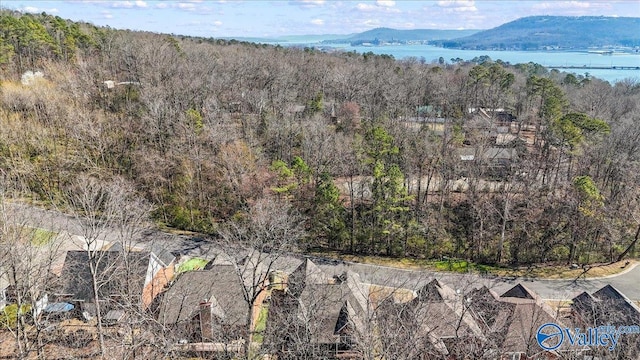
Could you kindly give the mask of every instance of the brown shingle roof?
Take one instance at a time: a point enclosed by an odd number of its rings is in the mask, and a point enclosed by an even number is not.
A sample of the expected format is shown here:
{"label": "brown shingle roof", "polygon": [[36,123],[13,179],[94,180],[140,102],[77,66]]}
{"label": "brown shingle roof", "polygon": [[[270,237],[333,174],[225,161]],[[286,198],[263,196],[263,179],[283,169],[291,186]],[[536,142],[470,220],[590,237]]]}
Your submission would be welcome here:
{"label": "brown shingle roof", "polygon": [[517,353],[522,352],[531,355],[537,353],[540,349],[536,343],[535,335],[539,326],[550,322],[559,323],[549,306],[545,304],[539,296],[521,284],[518,284],[499,297],[492,291],[484,287],[469,293],[467,297],[471,297],[470,306],[475,319],[491,334],[490,338],[494,340],[494,345],[500,352]]}

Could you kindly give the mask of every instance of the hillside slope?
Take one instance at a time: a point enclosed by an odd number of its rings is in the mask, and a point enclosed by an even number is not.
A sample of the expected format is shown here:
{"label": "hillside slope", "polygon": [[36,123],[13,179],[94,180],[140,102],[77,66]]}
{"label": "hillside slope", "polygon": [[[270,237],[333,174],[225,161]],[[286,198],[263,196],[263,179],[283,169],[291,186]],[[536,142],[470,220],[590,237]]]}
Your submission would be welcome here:
{"label": "hillside slope", "polygon": [[640,18],[606,17],[573,17],[551,16],[532,16],[513,21],[492,29],[479,32],[472,35],[451,40],[446,39],[432,42],[433,44],[449,48],[485,50],[489,49],[508,50],[570,49],[576,49],[616,47],[631,47],[640,46]]}

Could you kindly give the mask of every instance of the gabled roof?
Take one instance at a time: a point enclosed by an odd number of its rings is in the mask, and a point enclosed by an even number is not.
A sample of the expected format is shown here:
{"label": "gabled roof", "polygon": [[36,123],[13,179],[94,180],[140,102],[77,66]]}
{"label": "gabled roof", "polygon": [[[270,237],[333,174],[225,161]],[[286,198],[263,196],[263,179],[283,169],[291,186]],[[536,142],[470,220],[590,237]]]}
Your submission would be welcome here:
{"label": "gabled roof", "polygon": [[593,299],[598,302],[600,317],[607,317],[610,322],[619,324],[626,321],[635,324],[640,322],[640,308],[612,285],[607,285],[592,294]]}
{"label": "gabled roof", "polygon": [[[152,243],[150,251],[161,264],[164,268],[168,266],[177,259],[173,254],[157,243]],[[122,251],[137,252],[142,251],[142,248],[134,246],[126,246],[120,241],[115,241],[110,244],[107,249],[102,249],[107,251],[124,252]]]}
{"label": "gabled roof", "polygon": [[430,282],[421,288],[417,292],[417,296],[416,300],[421,301],[442,301],[454,299],[456,295],[455,291],[449,287],[443,284],[436,279],[435,279]]}
{"label": "gabled roof", "polygon": [[214,258],[206,264],[204,270],[206,270],[210,269],[215,266],[228,265],[233,265],[234,261],[232,257],[226,253],[225,252],[221,252],[217,254],[216,254]]}
{"label": "gabled roof", "polygon": [[173,254],[163,247],[158,244],[154,243],[151,247],[151,253],[153,253],[160,262],[163,267],[166,267],[176,260],[176,258]]}
{"label": "gabled roof", "polygon": [[519,283],[506,292],[499,297],[504,298],[512,298],[527,299],[534,300],[536,296],[533,293],[533,292],[521,284]]}
{"label": "gabled roof", "polygon": [[602,300],[608,299],[613,300],[626,301],[629,299],[614,287],[612,285],[608,284],[597,291],[593,293],[593,297]]}
{"label": "gabled roof", "polygon": [[308,285],[321,284],[326,284],[330,281],[330,277],[326,274],[316,265],[309,259],[305,259],[288,277],[288,282],[287,280],[289,291],[295,296],[299,295],[304,288]]}
{"label": "gabled roof", "polygon": [[298,298],[299,302],[299,306],[296,310],[299,321],[307,323],[310,337],[314,343],[334,343],[338,340],[336,332],[342,330],[348,321],[344,316],[349,315],[349,311],[343,309],[346,305],[348,294],[344,292],[344,288],[339,284],[318,284],[305,287]]}
{"label": "gabled roof", "polygon": [[411,302],[416,310],[416,314],[419,319],[430,320],[423,324],[427,329],[439,338],[444,337],[470,335],[481,337],[482,333],[477,324],[471,316],[463,307],[463,298],[456,293],[452,288],[435,279],[417,291],[417,297]]}
{"label": "gabled roof", "polygon": [[465,298],[469,305],[472,314],[478,324],[484,329],[488,331],[495,331],[504,328],[510,314],[510,305],[500,301],[499,297],[496,293],[485,286],[468,293]]}
{"label": "gabled roof", "polygon": [[492,334],[490,338],[494,341],[495,350],[501,353],[526,352],[531,356],[533,349],[537,349],[535,334],[539,326],[550,322],[559,323],[550,307],[535,293],[522,284],[518,284],[500,296],[486,287],[472,291],[465,296],[469,301],[470,310],[477,322],[486,331]]}
{"label": "gabled roof", "polygon": [[361,310],[366,310],[368,305],[369,291],[369,287],[364,284],[361,280],[359,274],[351,271],[347,271],[343,274],[345,279],[341,284],[349,294],[354,306],[359,306]]}
{"label": "gabled roof", "polygon": [[207,302],[211,303],[212,312],[220,322],[229,325],[246,325],[247,319],[247,306],[244,300],[243,290],[234,266],[219,265],[207,270],[199,270],[182,273],[178,278],[164,294],[160,307],[158,321],[163,324],[170,325],[191,321],[195,315],[199,313],[200,303]]}
{"label": "gabled roof", "polygon": [[[272,310],[277,312],[295,314],[296,321],[302,322],[311,340],[315,343],[335,343],[340,341],[339,334],[354,328],[363,328],[368,306],[369,289],[361,282],[358,274],[348,271],[332,279],[310,260],[306,259],[289,275],[287,293],[282,295],[288,300],[272,304]],[[275,306],[281,306],[277,311]]]}
{"label": "gabled roof", "polygon": [[92,261],[96,269],[100,298],[105,299],[115,296],[131,295],[140,296],[143,290],[150,258],[150,252],[94,251],[92,258],[87,251],[67,251],[61,275],[61,287],[59,294],[71,295],[72,299],[88,302],[94,302],[94,295],[90,263]]}
{"label": "gabled roof", "polygon": [[598,301],[592,295],[586,292],[583,292],[578,295],[572,299],[572,305],[581,306],[590,306],[594,303],[592,302]]}

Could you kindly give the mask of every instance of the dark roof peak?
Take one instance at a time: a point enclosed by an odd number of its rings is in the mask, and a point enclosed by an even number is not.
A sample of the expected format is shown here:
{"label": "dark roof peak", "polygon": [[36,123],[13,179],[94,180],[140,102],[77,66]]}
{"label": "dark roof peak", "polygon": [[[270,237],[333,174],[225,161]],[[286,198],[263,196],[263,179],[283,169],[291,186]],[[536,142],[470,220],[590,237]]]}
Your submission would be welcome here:
{"label": "dark roof peak", "polygon": [[441,283],[438,279],[434,279],[421,288],[417,292],[417,299],[420,301],[434,301],[438,302],[448,300],[452,297],[455,297],[455,293],[452,289],[445,285]]}
{"label": "dark roof peak", "polygon": [[597,298],[601,300],[607,299],[618,300],[626,299],[626,297],[614,287],[612,285],[608,284],[600,289],[594,293],[593,292],[593,297]]}
{"label": "dark roof peak", "polygon": [[521,284],[519,283],[509,290],[500,296],[502,298],[513,298],[526,299],[535,300],[536,296],[531,291]]}

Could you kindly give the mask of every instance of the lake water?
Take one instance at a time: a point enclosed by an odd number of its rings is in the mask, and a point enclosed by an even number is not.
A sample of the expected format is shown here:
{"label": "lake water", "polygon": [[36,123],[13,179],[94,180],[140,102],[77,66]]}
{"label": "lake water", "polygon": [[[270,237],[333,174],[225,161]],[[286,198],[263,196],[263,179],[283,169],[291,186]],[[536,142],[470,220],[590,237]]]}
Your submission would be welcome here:
{"label": "lake water", "polygon": [[[352,46],[348,44],[332,44],[327,46],[337,49],[362,53],[371,51],[376,54],[386,54],[393,55],[397,60],[409,57],[423,58],[428,62],[437,62],[440,57],[444,58],[446,62],[450,63],[452,58],[458,58],[469,60],[486,54],[494,61],[499,59],[512,64],[534,62],[546,67],[563,66],[578,66],[582,67],[599,66],[625,66],[640,67],[640,53],[632,54],[623,54],[603,55],[595,53],[581,52],[539,51],[493,51],[448,49],[427,45],[398,45],[376,46]],[[614,83],[626,78],[634,78],[640,81],[640,70],[588,69],[560,69],[560,71],[571,72],[581,75],[587,74]],[[317,46],[326,47],[322,44],[302,44],[280,43],[284,46],[297,45]]]}

